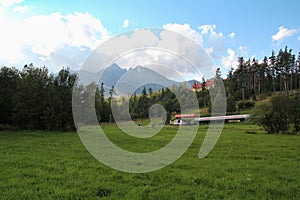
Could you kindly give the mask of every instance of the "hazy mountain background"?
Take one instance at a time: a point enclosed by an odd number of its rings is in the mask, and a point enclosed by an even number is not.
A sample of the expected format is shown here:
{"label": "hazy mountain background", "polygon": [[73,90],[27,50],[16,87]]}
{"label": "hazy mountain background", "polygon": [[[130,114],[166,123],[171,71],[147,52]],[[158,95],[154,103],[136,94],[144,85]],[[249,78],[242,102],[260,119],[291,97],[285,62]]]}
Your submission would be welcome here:
{"label": "hazy mountain background", "polygon": [[[91,72],[81,70],[78,72],[80,75],[80,82],[85,85],[86,85],[92,82],[98,82],[98,85],[101,85],[102,81],[104,83],[104,87],[106,91],[106,95],[108,95],[108,91],[110,90],[112,86],[115,86],[116,91],[120,91],[124,94],[132,94],[136,91],[136,94],[140,94],[144,86],[147,90],[151,87],[153,91],[157,91],[162,88],[169,87],[175,85],[183,84],[183,82],[179,82],[171,80],[156,72],[148,68],[139,65],[134,68],[124,69],[117,64],[113,64],[107,68],[102,70],[95,74]],[[196,82],[198,84],[201,82],[194,80],[190,80],[186,82],[191,86]],[[141,86],[137,88],[136,86]]]}

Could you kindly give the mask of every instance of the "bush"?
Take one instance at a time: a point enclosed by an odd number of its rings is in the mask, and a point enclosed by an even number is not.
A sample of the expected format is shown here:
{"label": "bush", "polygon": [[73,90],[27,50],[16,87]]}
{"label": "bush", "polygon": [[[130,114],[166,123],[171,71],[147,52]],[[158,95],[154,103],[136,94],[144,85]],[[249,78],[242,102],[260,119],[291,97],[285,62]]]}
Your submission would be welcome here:
{"label": "bush", "polygon": [[227,98],[227,112],[229,112],[234,113],[236,110],[236,104],[233,96],[229,95]]}
{"label": "bush", "polygon": [[18,128],[7,124],[0,124],[0,131],[15,130],[20,130]]}
{"label": "bush", "polygon": [[244,105],[245,109],[250,109],[254,107],[255,103],[255,102],[251,100],[247,100],[249,101],[246,101]]}
{"label": "bush", "polygon": [[245,105],[244,101],[239,101],[238,104],[238,110],[242,110],[245,109]]}
{"label": "bush", "polygon": [[292,103],[293,108],[292,106],[293,112],[293,116],[292,121],[294,125],[294,127],[293,127],[295,132],[300,132],[300,95],[296,95],[296,96],[292,98],[293,104]]}
{"label": "bush", "polygon": [[251,100],[246,100],[248,101],[239,101],[238,104],[238,110],[249,109],[253,108],[255,104],[255,102]]}
{"label": "bush", "polygon": [[263,127],[268,133],[294,133],[299,132],[299,125],[300,117],[297,111],[295,111],[295,107],[299,106],[300,109],[299,101],[291,99],[284,95],[275,95],[269,99],[258,102],[255,106],[253,110],[252,120]]}

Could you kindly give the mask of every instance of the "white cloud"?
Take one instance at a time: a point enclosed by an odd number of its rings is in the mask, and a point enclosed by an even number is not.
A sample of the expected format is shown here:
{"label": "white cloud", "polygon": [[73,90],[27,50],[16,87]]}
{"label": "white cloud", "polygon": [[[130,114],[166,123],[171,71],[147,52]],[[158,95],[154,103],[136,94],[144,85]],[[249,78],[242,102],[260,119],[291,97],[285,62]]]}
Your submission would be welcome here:
{"label": "white cloud", "polygon": [[[49,60],[50,55],[59,52],[62,54],[57,57],[64,57],[70,55],[64,55],[64,51],[59,50],[68,47],[84,48],[93,49],[102,41],[108,37],[108,32],[102,24],[100,20],[87,13],[81,13],[77,12],[72,14],[63,15],[59,13],[55,13],[48,15],[40,15],[18,20],[5,15],[0,17],[1,29],[0,45],[6,49],[0,53],[0,60],[4,61],[8,64],[20,63],[26,61],[26,56],[29,55],[32,57],[39,57],[45,60]],[[67,65],[70,63],[66,63],[63,65]],[[67,52],[71,54],[73,52]],[[32,60],[28,62],[33,62]]]}
{"label": "white cloud", "polygon": [[240,55],[240,56],[247,57],[248,57],[248,48],[245,46],[239,46],[238,51],[239,49]]}
{"label": "white cloud", "polygon": [[234,38],[235,37],[235,33],[233,32],[228,35],[230,38]]}
{"label": "white cloud", "polygon": [[128,28],[129,24],[129,20],[127,19],[126,18],[123,22],[122,28]]}
{"label": "white cloud", "polygon": [[1,6],[0,8],[0,20],[2,20],[4,18],[5,14],[5,12],[3,8]]}
{"label": "white cloud", "polygon": [[[187,80],[193,77],[198,79],[204,74],[208,77],[213,77],[214,74],[211,70],[212,63],[209,57],[205,53],[206,49],[201,49],[195,41],[189,40],[202,34],[195,32],[187,25],[180,25],[176,24],[175,26],[169,24],[168,28],[172,27],[172,31],[164,30],[158,33],[146,30],[139,30],[135,31],[129,36],[126,35],[113,38],[114,45],[110,45],[106,48],[112,48],[105,51],[107,55],[113,54],[114,55],[118,55],[123,52],[129,52],[119,57],[115,62],[121,66],[128,69],[140,65],[154,69],[157,72],[171,79],[178,80]],[[180,34],[174,33],[173,30],[175,30],[180,33],[185,33],[184,37]],[[128,49],[136,49],[133,51],[128,51]],[[117,49],[113,46],[121,46]],[[146,48],[150,46],[150,49]],[[211,51],[208,48],[207,51]],[[186,37],[187,35],[191,37]]]}
{"label": "white cloud", "polygon": [[211,46],[205,49],[205,50],[207,54],[211,55],[213,52],[213,47]]}
{"label": "white cloud", "polygon": [[[55,66],[56,70],[63,66],[78,67],[92,50],[98,46],[101,42],[109,37],[108,32],[99,19],[88,13],[82,13],[78,12],[64,15],[60,13],[53,13],[49,15],[42,15],[29,17],[22,19],[9,17],[0,6],[0,22],[1,26],[0,46],[5,47],[5,52],[0,48],[0,58],[1,64],[6,64],[11,65],[15,63],[22,66],[25,63],[38,61],[43,65],[47,65],[52,72]],[[231,58],[235,56],[235,52],[225,45],[225,41],[230,40],[230,36],[224,36],[222,32],[216,32],[216,25],[202,25],[196,30],[192,28],[187,24],[173,24],[170,23],[163,25],[163,28],[177,32],[195,41],[198,45],[203,46],[203,50],[212,57],[211,55],[218,55],[218,59],[226,64],[234,61]],[[173,47],[174,52],[179,52],[183,55],[192,55],[194,50],[193,42],[187,41],[183,42],[179,41],[178,36],[162,32],[159,39],[153,32],[141,31],[137,33],[134,32],[130,37],[124,36],[128,41],[125,45],[137,46],[144,43],[147,46],[160,45],[163,47]],[[161,62],[180,72],[178,74],[195,74],[190,70],[190,66],[183,62],[176,56],[164,53],[152,51],[144,51],[129,55],[119,62],[124,67],[133,67],[139,64],[144,64],[149,65]],[[124,20],[123,27],[132,26],[132,22],[128,20]],[[116,52],[116,49],[111,49],[107,47],[107,53]],[[117,50],[122,52],[123,47],[119,46]],[[220,56],[226,54],[226,49],[228,56],[224,57]],[[210,65],[209,62],[204,68]],[[118,39],[114,40],[117,44]],[[134,40],[128,40],[134,38]]]}
{"label": "white cloud", "polygon": [[0,0],[0,3],[5,7],[9,7],[15,4],[19,4],[25,1],[23,0]]}
{"label": "white cloud", "polygon": [[201,34],[206,34],[216,32],[214,30],[216,29],[216,25],[212,24],[207,24],[209,25],[202,25],[198,27],[201,31]]}
{"label": "white cloud", "polygon": [[298,38],[299,42],[300,40],[300,35]]}
{"label": "white cloud", "polygon": [[201,34],[204,35],[208,34],[210,38],[219,38],[223,37],[223,33],[222,32],[218,33],[214,30],[216,30],[216,25],[212,24],[208,24],[206,25],[202,25],[197,28],[201,30]]}
{"label": "white cloud", "polygon": [[237,65],[236,57],[235,52],[235,51],[229,48],[228,50],[227,48],[227,54],[228,54],[226,57],[222,57],[221,62],[222,62],[222,66],[225,68],[229,68],[231,67],[235,68]]}
{"label": "white cloud", "polygon": [[[176,31],[182,34],[191,38],[195,41],[195,38],[198,38],[198,43],[205,51],[217,66],[221,66],[223,70],[229,67],[236,67],[236,61],[237,59],[236,52],[232,46],[232,40],[235,36],[234,31],[227,35],[225,35],[221,32],[217,32],[217,26],[214,24],[206,24],[199,26],[197,31],[193,29],[187,24],[168,24],[163,27],[165,28]],[[246,53],[246,47],[242,47],[237,51],[242,53]]]}
{"label": "white cloud", "polygon": [[210,49],[210,51],[208,51],[209,55],[214,59],[215,59],[219,60],[221,57],[221,55],[225,53],[227,48],[228,42],[231,39],[235,36],[235,33],[230,33],[228,37],[225,37],[223,33],[222,32],[218,32],[216,31],[217,27],[215,24],[206,24],[198,27],[198,28],[201,32],[202,35],[204,39],[204,44],[206,47],[206,49]]}
{"label": "white cloud", "polygon": [[[201,31],[199,31],[192,29],[189,24],[173,24],[169,23],[164,25],[163,28],[174,31],[180,33],[189,38],[193,40],[198,44],[204,48],[206,49],[206,51],[212,54],[218,53],[226,50],[226,48],[224,48],[224,44],[227,39],[222,32],[216,32],[216,28],[217,28],[215,24],[208,24],[202,25],[197,28]],[[235,35],[234,33],[230,33],[230,38],[234,37]]]}
{"label": "white cloud", "polygon": [[13,12],[18,12],[22,13],[26,12],[29,8],[28,6],[16,6],[15,8],[14,6]]}
{"label": "white cloud", "polygon": [[210,38],[222,38],[223,37],[223,33],[221,31],[220,33],[212,32],[210,36]]}
{"label": "white cloud", "polygon": [[278,28],[278,32],[274,35],[272,35],[272,41],[279,41],[279,42],[283,40],[288,37],[290,37],[297,33],[299,31],[295,29],[290,29],[283,27],[285,26],[281,26]]}
{"label": "white cloud", "polygon": [[262,59],[260,60],[258,60],[258,64],[260,64],[264,63],[264,60]]}
{"label": "white cloud", "polygon": [[203,41],[202,35],[198,32],[191,28],[189,24],[185,24],[169,23],[162,26],[164,27],[162,28],[177,32],[193,40],[198,44],[201,45]]}

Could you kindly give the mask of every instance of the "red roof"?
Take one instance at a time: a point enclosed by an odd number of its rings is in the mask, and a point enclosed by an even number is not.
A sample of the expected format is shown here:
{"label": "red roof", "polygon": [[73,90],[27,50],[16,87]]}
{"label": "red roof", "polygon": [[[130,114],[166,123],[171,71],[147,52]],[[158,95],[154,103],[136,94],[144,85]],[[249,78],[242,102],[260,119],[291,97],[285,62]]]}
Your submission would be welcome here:
{"label": "red roof", "polygon": [[[198,91],[202,89],[202,85],[204,84],[201,83],[197,84],[195,81],[192,87],[194,90]],[[206,83],[206,88],[209,89],[215,84],[215,81],[213,80],[207,80]]]}
{"label": "red roof", "polygon": [[197,114],[177,114],[179,115],[175,115],[175,119],[186,118],[192,118],[197,117]]}
{"label": "red roof", "polygon": [[196,83],[195,81],[192,87],[194,90],[200,90],[202,88],[202,84],[201,83],[197,84]]}

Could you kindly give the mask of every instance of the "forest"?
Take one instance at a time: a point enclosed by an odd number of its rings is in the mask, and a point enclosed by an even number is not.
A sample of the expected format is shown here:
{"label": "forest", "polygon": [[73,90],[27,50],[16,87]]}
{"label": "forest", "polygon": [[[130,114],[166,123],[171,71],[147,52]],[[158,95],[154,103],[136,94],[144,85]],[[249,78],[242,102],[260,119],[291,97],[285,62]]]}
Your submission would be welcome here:
{"label": "forest", "polygon": [[[180,106],[176,97],[172,91],[176,90],[183,95],[191,95],[192,91],[188,88],[181,86],[172,86],[172,88],[163,88],[158,91],[154,91],[150,88],[144,87],[141,94],[134,94],[128,98],[115,96],[114,86],[109,89],[107,97],[106,94],[104,83],[98,85],[94,83],[86,86],[76,85],[77,74],[70,72],[69,68],[64,68],[56,75],[50,73],[47,67],[36,67],[32,64],[24,66],[22,70],[12,67],[3,66],[0,70],[0,130],[7,129],[52,130],[75,130],[72,112],[72,98],[73,86],[77,87],[83,96],[89,92],[92,88],[96,88],[95,99],[95,109],[99,123],[114,122],[111,108],[112,100],[117,100],[120,102],[129,101],[129,111],[132,119],[141,119],[148,118],[148,112],[151,105],[158,103],[162,105],[167,111],[167,122],[171,119],[174,113],[180,112]],[[254,106],[256,101],[260,101],[276,93],[281,93],[287,96],[300,92],[300,52],[296,56],[292,50],[286,47],[277,52],[273,51],[270,56],[265,56],[262,61],[255,59],[247,59],[239,57],[237,66],[233,66],[223,80],[225,85],[227,102],[227,114],[235,113],[238,110],[246,107],[250,108]],[[203,77],[201,90],[195,92],[198,102],[200,108],[207,107],[210,111],[211,100],[209,95],[209,91],[206,87],[206,82],[205,77]],[[219,67],[216,72],[216,78],[223,77]],[[88,102],[82,102],[83,106]]]}

